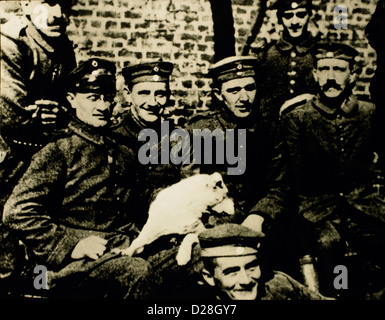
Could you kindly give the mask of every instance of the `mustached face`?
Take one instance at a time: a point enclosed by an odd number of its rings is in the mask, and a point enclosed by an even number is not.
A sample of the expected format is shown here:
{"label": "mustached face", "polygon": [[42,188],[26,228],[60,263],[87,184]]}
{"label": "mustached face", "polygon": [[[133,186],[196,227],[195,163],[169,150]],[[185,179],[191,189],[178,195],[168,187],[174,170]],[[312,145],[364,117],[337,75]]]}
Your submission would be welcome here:
{"label": "mustached face", "polygon": [[298,38],[299,37],[307,30],[307,26],[309,21],[309,16],[308,11],[304,8],[299,8],[297,9],[284,11],[281,15],[282,19],[282,23],[285,30],[286,30],[290,37],[294,38]]}
{"label": "mustached face", "polygon": [[319,86],[322,93],[328,98],[338,98],[355,79],[355,74],[353,74],[350,67],[349,62],[341,59],[329,58],[331,59],[322,59],[317,61],[317,65],[313,72],[314,77]]}

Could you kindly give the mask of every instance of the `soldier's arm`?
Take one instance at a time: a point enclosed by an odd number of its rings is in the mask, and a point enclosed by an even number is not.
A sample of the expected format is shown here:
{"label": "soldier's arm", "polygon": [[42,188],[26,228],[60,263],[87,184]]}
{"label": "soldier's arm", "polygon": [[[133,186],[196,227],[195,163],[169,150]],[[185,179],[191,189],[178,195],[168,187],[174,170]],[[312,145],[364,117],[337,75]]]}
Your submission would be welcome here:
{"label": "soldier's arm", "polygon": [[30,120],[29,118],[31,113],[25,109],[28,105],[27,97],[28,71],[32,62],[32,58],[30,57],[27,49],[21,42],[3,34],[1,36],[1,80],[0,101],[1,105],[0,114],[0,119],[1,127],[13,127],[25,124]]}
{"label": "soldier's arm", "polygon": [[1,59],[0,106],[0,124],[3,135],[8,135],[12,136],[12,132],[23,132],[27,133],[36,130],[42,130],[42,126],[47,124],[50,125],[55,123],[61,108],[57,102],[49,100],[30,101],[29,93],[33,88],[28,87],[30,78],[33,74],[33,64],[34,64],[32,51],[22,42],[10,36],[3,34],[1,36]]}
{"label": "soldier's arm", "polygon": [[51,143],[36,153],[32,159],[30,166],[17,185],[14,189],[4,208],[3,219],[4,223],[9,226],[33,253],[39,262],[53,268],[60,265],[64,259],[68,258],[76,244],[80,239],[85,237],[85,234],[80,234],[79,230],[67,227],[58,222],[58,215],[61,210],[63,191],[64,193],[64,179],[66,175],[66,162],[64,156],[59,147],[55,144]]}
{"label": "soldier's arm", "polygon": [[283,160],[282,149],[282,142],[277,142],[275,146],[273,155],[268,169],[267,186],[266,193],[251,210],[248,216],[242,224],[254,229],[258,231],[262,231],[262,222],[264,225],[263,229],[266,231],[277,217],[285,211],[287,207],[287,202],[289,195],[289,190],[286,178],[287,169]]}

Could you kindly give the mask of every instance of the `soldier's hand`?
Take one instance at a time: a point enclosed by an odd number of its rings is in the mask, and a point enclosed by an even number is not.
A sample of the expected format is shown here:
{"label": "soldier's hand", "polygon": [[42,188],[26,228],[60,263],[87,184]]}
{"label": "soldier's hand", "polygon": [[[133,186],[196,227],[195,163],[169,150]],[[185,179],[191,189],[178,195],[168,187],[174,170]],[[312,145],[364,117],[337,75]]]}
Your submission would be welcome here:
{"label": "soldier's hand", "polygon": [[77,259],[81,259],[87,257],[92,259],[95,260],[101,257],[105,251],[106,249],[107,240],[104,239],[97,236],[90,236],[79,241],[73,250],[71,254],[71,258],[76,260]]}
{"label": "soldier's hand", "polygon": [[54,125],[57,123],[59,115],[62,109],[58,102],[50,100],[37,100],[34,105],[28,107],[27,110],[33,111],[32,119],[33,118],[38,118],[43,125]]}

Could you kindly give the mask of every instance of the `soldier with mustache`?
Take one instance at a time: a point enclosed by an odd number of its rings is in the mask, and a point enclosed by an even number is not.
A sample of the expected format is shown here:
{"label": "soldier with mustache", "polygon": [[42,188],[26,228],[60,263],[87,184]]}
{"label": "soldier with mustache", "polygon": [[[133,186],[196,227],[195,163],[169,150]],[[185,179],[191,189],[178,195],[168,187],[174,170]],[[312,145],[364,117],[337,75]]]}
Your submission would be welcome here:
{"label": "soldier with mustache", "polygon": [[[316,259],[315,265],[319,275],[320,292],[328,296],[357,299],[375,298],[384,287],[384,273],[385,259],[384,255],[385,207],[382,194],[375,187],[376,181],[381,175],[382,153],[378,149],[373,138],[375,107],[372,103],[358,100],[352,93],[357,75],[357,71],[355,59],[358,54],[357,50],[347,45],[339,43],[324,42],[317,45],[312,52],[315,60],[313,74],[318,87],[318,94],[306,103],[282,115],[282,132],[284,144],[284,157],[287,161],[290,184],[296,196],[293,200],[297,205],[303,231],[310,246],[309,250]],[[334,287],[334,268],[338,265],[346,266],[349,274],[348,283],[348,290],[340,290]]]}

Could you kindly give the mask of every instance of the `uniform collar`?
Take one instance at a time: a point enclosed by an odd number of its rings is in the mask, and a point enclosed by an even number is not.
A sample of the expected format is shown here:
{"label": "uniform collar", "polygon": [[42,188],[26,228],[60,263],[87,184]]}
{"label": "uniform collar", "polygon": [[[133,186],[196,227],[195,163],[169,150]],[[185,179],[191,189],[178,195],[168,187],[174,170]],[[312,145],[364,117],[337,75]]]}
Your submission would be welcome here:
{"label": "uniform collar", "polygon": [[88,125],[81,121],[77,118],[74,116],[71,120],[68,126],[74,133],[83,138],[95,144],[101,145],[105,144],[106,140],[105,136],[104,135],[105,130],[101,129],[101,130]]}
{"label": "uniform collar", "polygon": [[309,31],[308,34],[306,38],[300,43],[296,45],[294,45],[286,40],[285,40],[283,35],[281,36],[276,45],[279,50],[284,51],[289,51],[293,49],[293,48],[299,53],[307,53],[313,46],[315,42],[314,38]]}
{"label": "uniform collar", "polygon": [[351,114],[356,111],[358,107],[358,103],[357,99],[354,95],[350,95],[343,103],[341,107],[339,108],[331,108],[322,103],[319,96],[314,97],[312,101],[313,106],[318,110],[329,115],[334,115],[338,112],[342,113],[343,115],[347,115]]}

